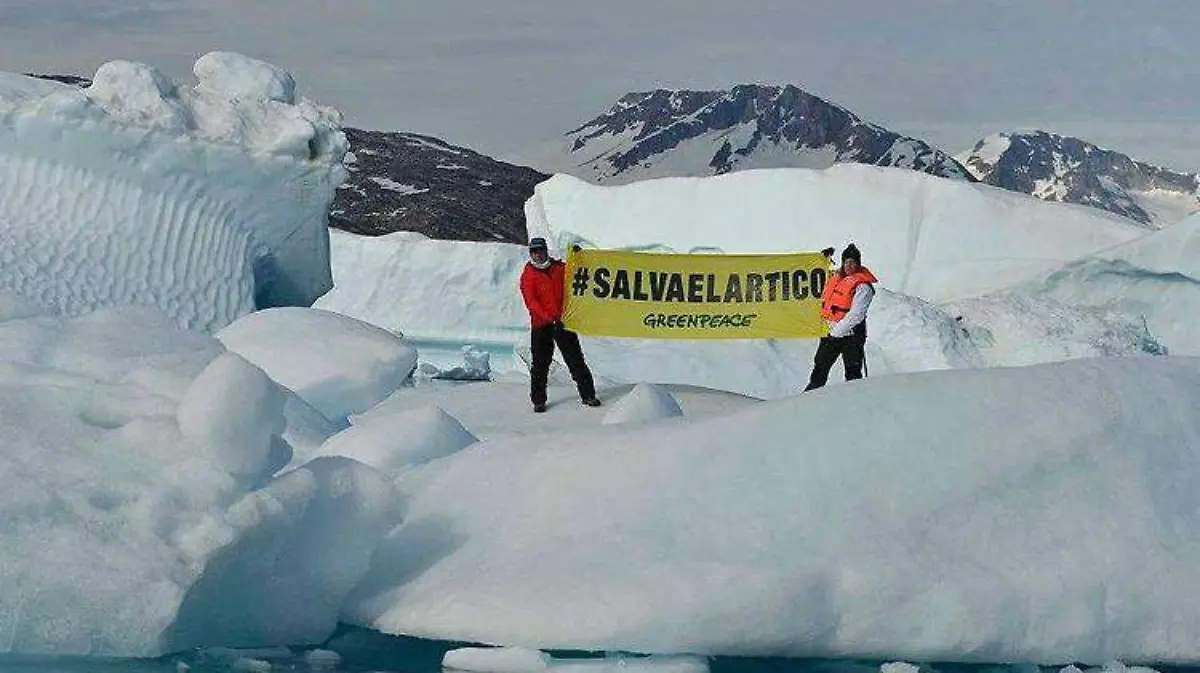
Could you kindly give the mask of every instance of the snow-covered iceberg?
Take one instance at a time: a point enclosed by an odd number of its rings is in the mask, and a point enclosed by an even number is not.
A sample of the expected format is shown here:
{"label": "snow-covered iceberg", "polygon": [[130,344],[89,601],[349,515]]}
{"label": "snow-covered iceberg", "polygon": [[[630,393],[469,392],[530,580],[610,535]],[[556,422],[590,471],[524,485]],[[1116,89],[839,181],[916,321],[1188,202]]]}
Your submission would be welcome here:
{"label": "snow-covered iceberg", "polygon": [[387,632],[534,649],[551,648],[694,654],[889,657],[923,661],[1039,662],[1200,661],[1200,568],[1193,562],[1200,549],[1200,417],[1200,361],[1188,358],[1111,358],[1012,368],[931,372],[872,379],[683,423],[611,427],[613,432],[566,431],[540,440],[521,436],[491,439],[428,465],[401,485],[408,503],[406,519],[379,548],[369,573],[347,601],[343,618]]}
{"label": "snow-covered iceberg", "polygon": [[213,330],[260,306],[309,305],[330,287],[327,212],[336,188],[348,175],[341,162],[348,148],[337,111],[297,97],[292,75],[267,63],[224,51],[202,56],[193,67],[198,83],[184,89],[148,65],[123,61],[107,62],[98,69],[89,88],[82,88],[5,73],[0,84],[0,287],[43,307],[74,316],[102,306],[135,304],[155,306],[188,327]]}
{"label": "snow-covered iceberg", "polygon": [[148,308],[100,309],[79,317],[33,315],[0,323],[0,653],[146,657],[207,645],[248,646],[319,642],[334,631],[342,598],[366,571],[368,558],[382,535],[398,520],[398,503],[388,476],[347,458],[321,458],[275,476],[292,454],[286,443],[288,394],[261,371],[208,335],[181,330],[170,316]]}
{"label": "snow-covered iceberg", "polygon": [[1010,285],[1089,253],[1123,243],[1146,233],[1133,221],[1087,207],[1050,203],[990,186],[942,179],[918,172],[857,164],[839,164],[823,170],[797,169],[752,170],[705,178],[665,178],[618,186],[597,186],[561,173],[539,184],[524,208],[530,236],[543,236],[562,247],[575,242],[606,248],[655,249],[683,252],[700,249],[737,253],[813,251],[854,242],[863,250],[863,260],[890,290],[934,301],[961,299]]}
{"label": "snow-covered iceberg", "polygon": [[1037,298],[1038,302],[1053,302],[1095,312],[1122,315],[1141,322],[1146,331],[1171,354],[1200,356],[1200,214],[1172,226],[1146,235],[1129,243],[1089,255],[1013,288],[1011,292]]}

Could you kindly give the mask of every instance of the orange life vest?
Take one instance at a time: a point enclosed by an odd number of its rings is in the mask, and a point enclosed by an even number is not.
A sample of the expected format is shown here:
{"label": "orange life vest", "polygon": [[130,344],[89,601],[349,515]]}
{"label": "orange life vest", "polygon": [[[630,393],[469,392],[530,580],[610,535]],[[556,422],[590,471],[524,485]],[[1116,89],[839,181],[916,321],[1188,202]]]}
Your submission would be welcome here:
{"label": "orange life vest", "polygon": [[879,281],[867,267],[861,266],[857,271],[846,276],[839,270],[830,277],[823,290],[821,315],[823,319],[830,321],[838,321],[850,311],[855,291],[859,285],[865,283],[872,284]]}

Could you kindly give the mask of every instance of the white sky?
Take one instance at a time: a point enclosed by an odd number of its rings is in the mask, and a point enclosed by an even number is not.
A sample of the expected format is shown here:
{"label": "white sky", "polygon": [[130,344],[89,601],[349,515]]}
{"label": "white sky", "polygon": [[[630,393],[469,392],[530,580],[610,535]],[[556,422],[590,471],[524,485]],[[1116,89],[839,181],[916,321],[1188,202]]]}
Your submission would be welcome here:
{"label": "white sky", "polygon": [[0,0],[0,70],[92,74],[103,61],[124,58],[149,62],[187,83],[194,58],[214,49],[235,50],[280,64],[295,74],[304,93],[344,111],[349,125],[426,133],[503,158],[514,158],[602,113],[624,92],[655,88],[725,88],[740,82],[792,83],[845,106],[864,117],[958,153],[984,134],[1031,126],[1077,135],[1143,159],[1187,169],[1200,169],[1200,39],[1200,10],[1193,0],[691,0],[271,0]]}

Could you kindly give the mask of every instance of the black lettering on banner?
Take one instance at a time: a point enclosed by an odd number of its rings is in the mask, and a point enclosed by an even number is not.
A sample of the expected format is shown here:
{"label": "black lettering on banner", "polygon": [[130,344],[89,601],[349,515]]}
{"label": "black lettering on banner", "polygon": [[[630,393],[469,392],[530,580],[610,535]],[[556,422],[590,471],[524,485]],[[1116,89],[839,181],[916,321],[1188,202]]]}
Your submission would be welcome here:
{"label": "black lettering on banner", "polygon": [[694,273],[688,275],[688,303],[703,303],[703,275]]}
{"label": "black lettering on banner", "polygon": [[705,300],[709,303],[721,303],[721,298],[716,293],[716,277],[713,273],[706,276],[706,295]]}
{"label": "black lettering on banner", "polygon": [[823,296],[823,291],[827,281],[827,273],[825,269],[819,268],[815,268],[810,273],[810,289],[814,298],[819,298]]}
{"label": "black lettering on banner", "polygon": [[649,299],[649,297],[643,289],[643,272],[639,270],[634,272],[634,286],[632,298],[636,301],[645,301]]}
{"label": "black lettering on banner", "polygon": [[646,313],[642,319],[643,326],[653,329],[663,328],[674,329],[709,329],[732,328],[750,328],[759,314],[754,313],[742,314],[678,314]]}
{"label": "black lettering on banner", "polygon": [[791,282],[791,275],[786,272],[782,272],[780,275],[782,283],[782,298],[785,302],[790,300]]}
{"label": "black lettering on banner", "polygon": [[666,296],[666,302],[676,301],[685,302],[686,298],[684,294],[682,276],[678,273],[671,273]]}
{"label": "black lettering on banner", "polygon": [[762,275],[752,273],[747,275],[746,279],[747,283],[746,292],[746,302],[762,303],[762,293],[763,279]]}
{"label": "black lettering on banner", "polygon": [[808,275],[803,269],[793,271],[792,275],[793,297],[798,301],[805,300],[808,296]]}
{"label": "black lettering on banner", "polygon": [[776,271],[765,274],[765,278],[768,284],[768,301],[773,302],[777,300],[780,272]]}
{"label": "black lettering on banner", "polygon": [[740,275],[736,273],[731,273],[728,279],[724,296],[724,303],[736,302],[740,303],[743,301],[741,289],[741,282]]}
{"label": "black lettering on banner", "polygon": [[609,294],[611,287],[609,282],[610,270],[604,267],[597,267],[593,276],[593,295],[600,300],[606,298]]}
{"label": "black lettering on banner", "polygon": [[626,269],[618,269],[615,273],[611,298],[616,299],[630,299],[630,291],[628,273]]}
{"label": "black lettering on banner", "polygon": [[653,301],[658,302],[662,301],[664,296],[669,275],[668,273],[650,271],[650,277],[651,297]]}

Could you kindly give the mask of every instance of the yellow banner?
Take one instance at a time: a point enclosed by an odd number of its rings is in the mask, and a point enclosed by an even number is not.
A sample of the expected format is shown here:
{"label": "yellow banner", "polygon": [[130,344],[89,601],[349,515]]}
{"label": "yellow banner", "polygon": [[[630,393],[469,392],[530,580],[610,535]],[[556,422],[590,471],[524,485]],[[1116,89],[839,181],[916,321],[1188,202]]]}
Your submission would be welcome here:
{"label": "yellow banner", "polygon": [[821,295],[830,270],[830,261],[819,252],[767,255],[670,254],[586,249],[569,251],[566,262],[564,326],[584,335],[649,338],[706,339],[815,338],[828,335],[828,324],[820,317]]}

